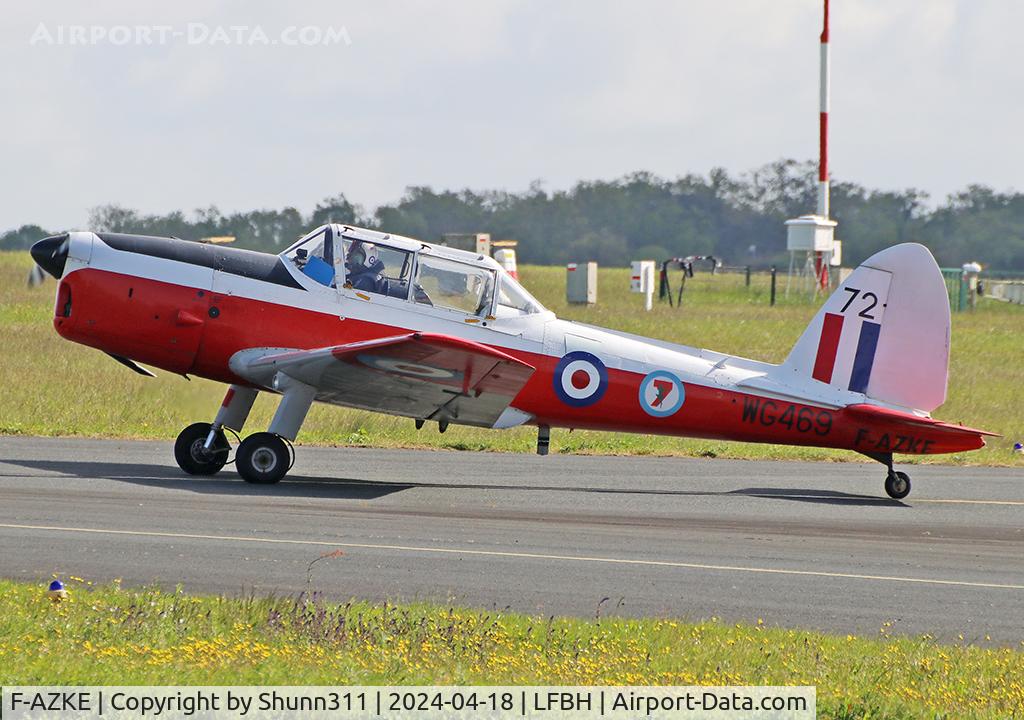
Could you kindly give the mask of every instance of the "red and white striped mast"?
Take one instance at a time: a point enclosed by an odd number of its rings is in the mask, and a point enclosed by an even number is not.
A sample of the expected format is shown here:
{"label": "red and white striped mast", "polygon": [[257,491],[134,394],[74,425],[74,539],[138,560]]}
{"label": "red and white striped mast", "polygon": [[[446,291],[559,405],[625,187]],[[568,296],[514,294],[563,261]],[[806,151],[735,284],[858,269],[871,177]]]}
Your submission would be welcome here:
{"label": "red and white striped mast", "polygon": [[829,0],[824,0],[824,11],[823,28],[820,38],[820,72],[819,105],[819,163],[817,213],[820,217],[829,218],[829,202],[828,155],[828,122],[830,87],[829,25]]}
{"label": "red and white striped mast", "polygon": [[[830,95],[829,15],[829,0],[824,0],[823,27],[820,37],[819,107],[819,159],[818,190],[816,214],[825,221],[829,221],[830,205],[830,193],[828,171],[828,118]],[[816,252],[815,264],[818,288],[827,290],[830,283],[830,268],[832,252]]]}

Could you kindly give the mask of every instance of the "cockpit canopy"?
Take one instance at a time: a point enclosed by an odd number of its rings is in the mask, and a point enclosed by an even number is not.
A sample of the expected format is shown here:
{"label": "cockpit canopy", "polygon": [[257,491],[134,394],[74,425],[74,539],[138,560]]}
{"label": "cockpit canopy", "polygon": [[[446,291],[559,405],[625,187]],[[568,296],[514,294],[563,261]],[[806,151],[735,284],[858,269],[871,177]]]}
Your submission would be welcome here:
{"label": "cockpit canopy", "polygon": [[342,289],[385,296],[457,313],[497,319],[544,313],[544,307],[534,298],[492,258],[470,252],[349,226],[325,225],[306,235],[281,254],[296,269],[317,283],[329,287]]}

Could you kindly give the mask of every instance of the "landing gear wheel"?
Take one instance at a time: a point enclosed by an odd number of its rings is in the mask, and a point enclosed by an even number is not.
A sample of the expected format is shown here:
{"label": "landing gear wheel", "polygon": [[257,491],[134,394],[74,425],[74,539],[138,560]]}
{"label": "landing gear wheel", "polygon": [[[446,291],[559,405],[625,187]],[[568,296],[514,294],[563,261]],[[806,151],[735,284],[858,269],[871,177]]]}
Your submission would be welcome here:
{"label": "landing gear wheel", "polygon": [[280,437],[272,433],[260,432],[245,438],[237,449],[235,460],[236,467],[239,473],[246,482],[258,484],[271,484],[279,482],[291,467],[291,454],[285,441]]}
{"label": "landing gear wheel", "polygon": [[203,423],[199,422],[188,426],[182,430],[175,442],[174,451],[175,459],[180,468],[189,474],[203,476],[213,475],[220,471],[227,462],[230,447],[223,431],[218,431],[213,446],[209,451],[205,447],[205,443],[212,427],[210,423]]}
{"label": "landing gear wheel", "polygon": [[909,476],[905,472],[899,471],[890,471],[885,480],[885,491],[891,498],[899,500],[908,496],[911,489],[911,484]]}

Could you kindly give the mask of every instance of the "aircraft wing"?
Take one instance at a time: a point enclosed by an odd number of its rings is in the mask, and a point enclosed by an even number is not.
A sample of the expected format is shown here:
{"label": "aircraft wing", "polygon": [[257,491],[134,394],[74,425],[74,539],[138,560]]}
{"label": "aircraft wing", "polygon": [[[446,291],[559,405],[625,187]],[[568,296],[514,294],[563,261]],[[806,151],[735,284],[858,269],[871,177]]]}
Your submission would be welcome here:
{"label": "aircraft wing", "polygon": [[532,375],[533,367],[501,351],[482,344],[442,334],[407,333],[397,336],[311,350],[257,349],[242,351],[232,358],[231,367],[240,376],[259,385],[272,388],[274,376],[279,372],[316,389],[315,399],[319,401],[409,417],[457,422],[463,424],[491,427]]}

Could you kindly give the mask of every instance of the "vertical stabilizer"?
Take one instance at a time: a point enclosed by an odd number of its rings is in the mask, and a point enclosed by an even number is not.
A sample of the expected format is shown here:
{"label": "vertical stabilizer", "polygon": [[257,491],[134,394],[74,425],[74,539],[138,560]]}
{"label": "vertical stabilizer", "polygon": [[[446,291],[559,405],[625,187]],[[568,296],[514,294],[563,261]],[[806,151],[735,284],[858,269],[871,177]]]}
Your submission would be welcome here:
{"label": "vertical stabilizer", "polygon": [[826,302],[800,338],[780,369],[787,383],[820,382],[835,389],[863,393],[866,398],[907,408],[930,412],[945,401],[948,375],[950,328],[950,310],[944,279],[930,251],[921,244],[906,243],[888,248],[874,255],[857,268]]}

